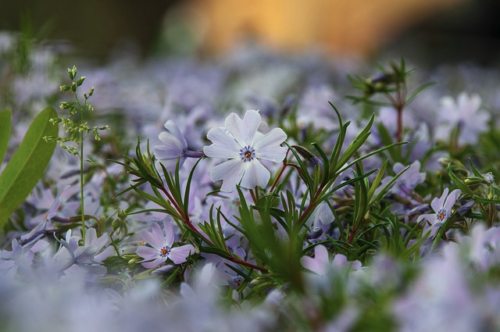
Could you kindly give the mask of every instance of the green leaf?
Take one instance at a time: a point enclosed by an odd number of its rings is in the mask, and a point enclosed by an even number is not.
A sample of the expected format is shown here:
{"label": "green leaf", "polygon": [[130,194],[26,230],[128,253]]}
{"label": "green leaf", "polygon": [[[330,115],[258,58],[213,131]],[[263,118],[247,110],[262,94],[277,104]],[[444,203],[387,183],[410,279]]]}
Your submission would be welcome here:
{"label": "green leaf", "polygon": [[451,163],[449,163],[447,167],[447,172],[454,184],[465,194],[473,194],[471,190],[454,174],[451,168]]}
{"label": "green leaf", "polygon": [[11,128],[11,114],[9,110],[5,109],[6,110],[0,111],[0,164],[1,164],[4,158],[7,151],[9,139]]}
{"label": "green leaf", "polygon": [[6,167],[0,176],[0,229],[4,226],[9,217],[31,192],[43,174],[51,158],[55,148],[56,142],[54,141],[46,142],[42,137],[47,136],[58,137],[58,127],[51,124],[48,119],[57,118],[57,113],[53,108],[49,107],[42,111],[34,120],[30,126],[21,144],[10,160]]}

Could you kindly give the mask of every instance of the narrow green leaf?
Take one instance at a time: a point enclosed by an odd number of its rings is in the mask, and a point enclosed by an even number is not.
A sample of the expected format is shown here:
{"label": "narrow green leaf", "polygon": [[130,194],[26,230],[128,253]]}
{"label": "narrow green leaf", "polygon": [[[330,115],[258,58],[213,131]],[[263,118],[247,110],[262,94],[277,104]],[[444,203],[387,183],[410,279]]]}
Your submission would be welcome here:
{"label": "narrow green leaf", "polygon": [[30,126],[21,144],[10,160],[6,167],[0,176],[0,228],[3,228],[8,218],[25,199],[33,189],[45,171],[54,151],[56,143],[55,141],[46,142],[42,137],[47,136],[58,137],[58,127],[51,124],[48,119],[57,118],[57,113],[53,108],[49,107],[42,111],[34,120]]}
{"label": "narrow green leaf", "polygon": [[471,190],[454,174],[451,168],[451,163],[449,163],[447,168],[447,172],[451,179],[458,188],[465,194],[473,194]]}
{"label": "narrow green leaf", "polygon": [[220,257],[228,259],[231,259],[231,255],[221,249],[217,248],[204,246],[200,246],[200,251],[206,253],[214,254],[219,256]]}
{"label": "narrow green leaf", "polygon": [[372,184],[368,193],[368,202],[370,202],[376,190],[380,183],[385,172],[386,168],[388,164],[388,160],[386,160],[383,164],[378,173]]}
{"label": "narrow green leaf", "polygon": [[477,170],[477,169],[473,164],[471,158],[469,158],[469,163],[471,170],[475,176],[482,178],[483,178],[483,176],[479,170]]}
{"label": "narrow green leaf", "polygon": [[6,110],[0,111],[0,164],[1,164],[4,158],[7,151],[9,139],[11,128],[11,114],[9,110],[5,109]]}

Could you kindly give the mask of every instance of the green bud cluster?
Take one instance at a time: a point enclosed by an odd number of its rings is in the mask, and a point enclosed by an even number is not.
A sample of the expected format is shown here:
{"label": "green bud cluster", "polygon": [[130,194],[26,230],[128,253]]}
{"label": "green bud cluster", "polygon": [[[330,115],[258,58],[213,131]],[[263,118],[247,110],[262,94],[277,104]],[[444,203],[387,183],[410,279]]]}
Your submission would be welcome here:
{"label": "green bud cluster", "polygon": [[[60,110],[68,110],[68,117],[51,119],[50,122],[53,124],[62,124],[62,127],[65,128],[65,132],[69,134],[69,138],[47,137],[44,139],[49,140],[56,140],[62,148],[74,155],[78,155],[78,149],[67,145],[66,143],[71,142],[75,143],[77,146],[83,144],[83,140],[89,136],[91,132],[95,140],[100,140],[99,131],[111,129],[107,125],[103,126],[95,126],[92,128],[88,126],[87,122],[83,122],[83,111],[94,111],[94,106],[87,102],[94,92],[94,87],[84,94],[84,103],[82,104],[77,96],[78,88],[82,86],[86,78],[84,75],[77,79],[76,79],[78,71],[75,65],[67,70],[69,78],[72,81],[71,84],[64,84],[60,86],[60,92],[69,92],[74,93],[75,101],[64,101],[60,103]],[[80,113],[80,121],[74,121],[70,118]]]}
{"label": "green bud cluster", "polygon": [[[91,88],[88,93],[84,93],[84,102],[81,104],[78,94],[78,90],[84,82],[86,77],[82,76],[76,80],[78,71],[75,65],[73,68],[68,68],[68,74],[71,84],[65,84],[60,86],[60,91],[73,93],[75,101],[65,101],[60,103],[60,110],[68,110],[68,116],[64,118],[54,118],[49,121],[54,125],[61,124],[67,134],[67,137],[60,137],[44,136],[45,141],[55,141],[65,150],[74,155],[78,155],[80,160],[80,193],[82,198],[81,203],[82,229],[83,238],[85,238],[85,226],[83,192],[84,181],[83,174],[84,170],[83,155],[83,144],[85,139],[92,133],[95,140],[100,140],[99,130],[110,130],[109,126],[98,126],[90,127],[87,122],[84,122],[84,111],[94,111],[94,107],[87,101],[94,94],[94,87]],[[71,119],[76,115],[80,115],[78,120]],[[68,145],[70,142],[74,143],[77,146]]]}

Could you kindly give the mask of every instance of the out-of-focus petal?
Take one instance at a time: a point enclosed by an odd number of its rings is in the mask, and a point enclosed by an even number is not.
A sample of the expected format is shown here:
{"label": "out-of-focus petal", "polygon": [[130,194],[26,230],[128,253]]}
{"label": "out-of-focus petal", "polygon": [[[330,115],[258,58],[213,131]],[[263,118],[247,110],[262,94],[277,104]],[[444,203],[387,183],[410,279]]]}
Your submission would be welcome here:
{"label": "out-of-focus petal", "polygon": [[164,126],[176,139],[181,145],[181,148],[186,149],[187,147],[187,143],[182,134],[179,128],[175,122],[171,120],[168,120],[164,125]]}
{"label": "out-of-focus petal", "polygon": [[176,137],[171,134],[167,132],[161,132],[159,135],[159,139],[165,144],[163,145],[155,146],[154,151],[155,149],[155,155],[157,150],[159,150],[159,152],[167,153],[171,155],[181,155],[182,153],[187,147],[183,146],[183,145]]}
{"label": "out-of-focus petal", "polygon": [[194,253],[195,251],[193,246],[191,245],[183,245],[183,246],[172,248],[170,253],[169,255],[169,259],[173,261],[175,264],[179,264],[184,263],[189,255]]}

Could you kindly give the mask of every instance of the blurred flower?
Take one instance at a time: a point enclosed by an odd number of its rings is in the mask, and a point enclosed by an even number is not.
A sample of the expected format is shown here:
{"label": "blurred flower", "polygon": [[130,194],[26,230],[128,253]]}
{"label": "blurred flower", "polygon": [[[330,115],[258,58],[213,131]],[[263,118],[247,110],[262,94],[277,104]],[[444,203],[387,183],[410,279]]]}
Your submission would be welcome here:
{"label": "blurred flower", "polygon": [[276,162],[280,162],[285,158],[287,148],[279,145],[286,140],[287,136],[282,129],[276,128],[263,135],[257,131],[261,123],[261,117],[258,111],[251,110],[246,112],[244,118],[240,119],[235,113],[230,114],[226,119],[225,124],[225,128],[213,128],[208,132],[207,136],[214,144],[204,147],[204,152],[208,157],[230,159],[210,169],[210,176],[213,181],[223,180],[221,191],[229,192],[234,190],[238,182],[243,188],[252,189],[257,186],[266,187],[270,178],[270,172],[261,164],[260,159]]}
{"label": "blurred flower", "polygon": [[0,271],[15,276],[20,269],[22,273],[28,272],[31,267],[36,253],[40,252],[49,246],[48,242],[44,240],[39,240],[35,242],[30,243],[23,246],[19,244],[17,240],[13,238],[12,243],[12,251],[0,250]]}
{"label": "blurred flower", "polygon": [[361,264],[359,261],[349,262],[345,256],[341,254],[336,254],[332,262],[330,262],[329,255],[327,250],[325,246],[321,245],[314,246],[315,257],[303,256],[300,261],[303,267],[319,275],[326,275],[331,267],[338,268],[351,268],[354,270],[358,270],[361,268]]}
{"label": "blurred flower", "polygon": [[179,160],[179,168],[182,166],[187,157],[193,157],[198,158],[202,156],[202,153],[190,151],[188,149],[187,143],[182,134],[179,128],[174,121],[170,120],[163,125],[168,130],[160,133],[159,138],[165,145],[154,146],[154,153],[157,159],[161,161],[168,171],[174,171],[178,160]]}
{"label": "blurred flower", "polygon": [[457,125],[459,129],[459,138],[458,143],[461,145],[477,143],[479,134],[487,130],[487,126],[490,115],[486,112],[479,111],[481,104],[481,99],[478,94],[468,95],[462,92],[458,97],[456,101],[451,97],[447,96],[442,98],[440,110],[439,117],[442,122],[436,130],[436,138],[444,140],[448,140],[451,132]]}

